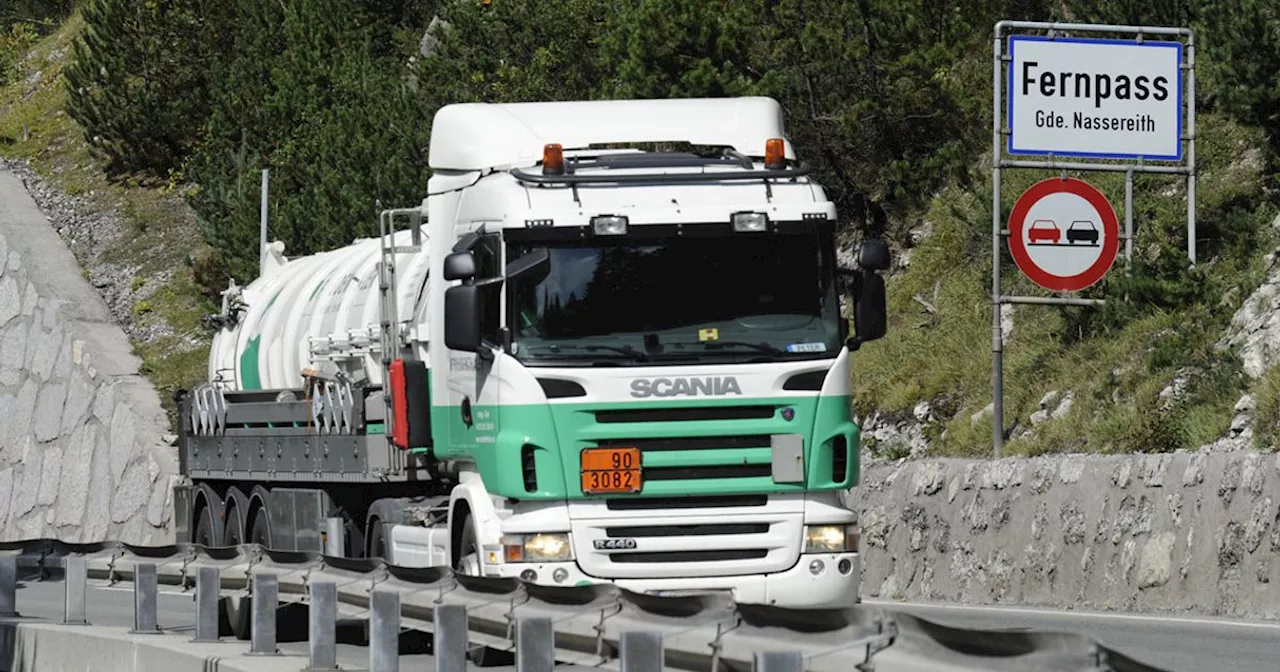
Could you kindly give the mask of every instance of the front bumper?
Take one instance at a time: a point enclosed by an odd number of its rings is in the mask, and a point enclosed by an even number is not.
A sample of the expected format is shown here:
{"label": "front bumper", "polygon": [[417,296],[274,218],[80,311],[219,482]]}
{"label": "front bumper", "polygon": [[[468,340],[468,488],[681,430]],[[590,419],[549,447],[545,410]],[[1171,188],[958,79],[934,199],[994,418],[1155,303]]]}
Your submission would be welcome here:
{"label": "front bumper", "polygon": [[[524,579],[536,584],[567,586],[601,584],[611,584],[632,592],[667,595],[708,592],[728,592],[736,602],[794,608],[838,608],[851,606],[860,601],[859,593],[861,572],[860,557],[857,553],[832,553],[828,554],[803,554],[793,567],[777,573],[752,575],[646,579],[601,579],[588,576],[573,561],[553,563],[512,563],[498,565],[500,576]],[[821,562],[820,571],[814,572],[810,567]]]}

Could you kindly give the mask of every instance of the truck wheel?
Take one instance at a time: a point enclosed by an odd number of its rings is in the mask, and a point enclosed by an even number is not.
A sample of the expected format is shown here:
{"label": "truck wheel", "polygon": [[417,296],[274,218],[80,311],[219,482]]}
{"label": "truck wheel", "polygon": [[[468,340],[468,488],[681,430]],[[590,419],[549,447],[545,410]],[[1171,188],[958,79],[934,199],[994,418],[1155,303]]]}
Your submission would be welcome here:
{"label": "truck wheel", "polygon": [[369,538],[367,555],[371,558],[377,558],[387,561],[384,526],[381,520],[375,518],[369,528]]}
{"label": "truck wheel", "polygon": [[454,559],[453,570],[457,573],[472,576],[477,576],[481,575],[480,566],[480,560],[472,518],[469,514],[464,520],[462,535],[460,540],[458,557]]}

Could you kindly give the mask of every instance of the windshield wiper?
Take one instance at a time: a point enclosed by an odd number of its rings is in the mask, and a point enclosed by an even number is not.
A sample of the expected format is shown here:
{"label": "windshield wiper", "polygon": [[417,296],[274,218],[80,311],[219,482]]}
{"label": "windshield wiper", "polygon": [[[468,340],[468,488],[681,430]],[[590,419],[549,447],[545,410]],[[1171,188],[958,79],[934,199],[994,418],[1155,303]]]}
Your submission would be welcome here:
{"label": "windshield wiper", "polygon": [[562,354],[559,350],[582,350],[588,352],[606,351],[624,356],[635,361],[648,361],[649,357],[644,353],[637,350],[630,346],[619,346],[600,344],[558,344],[554,345],[540,345],[535,347],[558,355]]}
{"label": "windshield wiper", "polygon": [[[695,344],[703,346],[708,350],[717,350],[730,347],[744,347],[752,349],[756,351],[774,356],[781,356],[787,354],[785,351],[774,346],[764,343],[755,343],[743,341],[729,341],[720,340],[716,341],[702,341]],[[695,345],[694,343],[673,343],[663,345],[672,345],[684,347]]]}

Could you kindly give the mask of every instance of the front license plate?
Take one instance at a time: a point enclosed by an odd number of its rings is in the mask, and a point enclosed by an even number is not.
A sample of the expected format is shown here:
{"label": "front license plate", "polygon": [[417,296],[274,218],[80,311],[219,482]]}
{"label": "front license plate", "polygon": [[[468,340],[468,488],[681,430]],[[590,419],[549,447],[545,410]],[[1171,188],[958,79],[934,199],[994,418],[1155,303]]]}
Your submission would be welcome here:
{"label": "front license plate", "polygon": [[640,491],[642,486],[641,455],[639,449],[633,447],[585,448],[581,454],[581,488],[584,494],[605,494],[636,493]]}

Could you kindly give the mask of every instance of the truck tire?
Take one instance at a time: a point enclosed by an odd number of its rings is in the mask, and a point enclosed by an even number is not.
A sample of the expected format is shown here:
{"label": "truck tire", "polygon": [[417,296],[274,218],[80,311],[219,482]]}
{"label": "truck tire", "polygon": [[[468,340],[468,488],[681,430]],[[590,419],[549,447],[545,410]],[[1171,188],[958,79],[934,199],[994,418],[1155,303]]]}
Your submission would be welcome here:
{"label": "truck tire", "polygon": [[192,538],[193,543],[207,548],[215,546],[214,540],[212,538],[213,533],[212,531],[213,527],[212,514],[210,508],[206,505],[200,509],[197,515],[198,521]]}
{"label": "truck tire", "polygon": [[[246,641],[251,638],[250,621],[252,610],[252,598],[244,597],[229,596],[224,599],[224,614],[231,634],[238,640]],[[242,531],[233,524],[227,524],[224,531],[224,546],[237,546],[244,543]]]}
{"label": "truck tire", "polygon": [[384,525],[380,519],[374,519],[369,527],[367,557],[372,558],[376,558],[387,561]]}
{"label": "truck tire", "polygon": [[458,556],[454,559],[452,569],[457,573],[465,575],[480,576],[480,559],[472,516],[468,513],[464,519],[463,526],[458,548]]}

